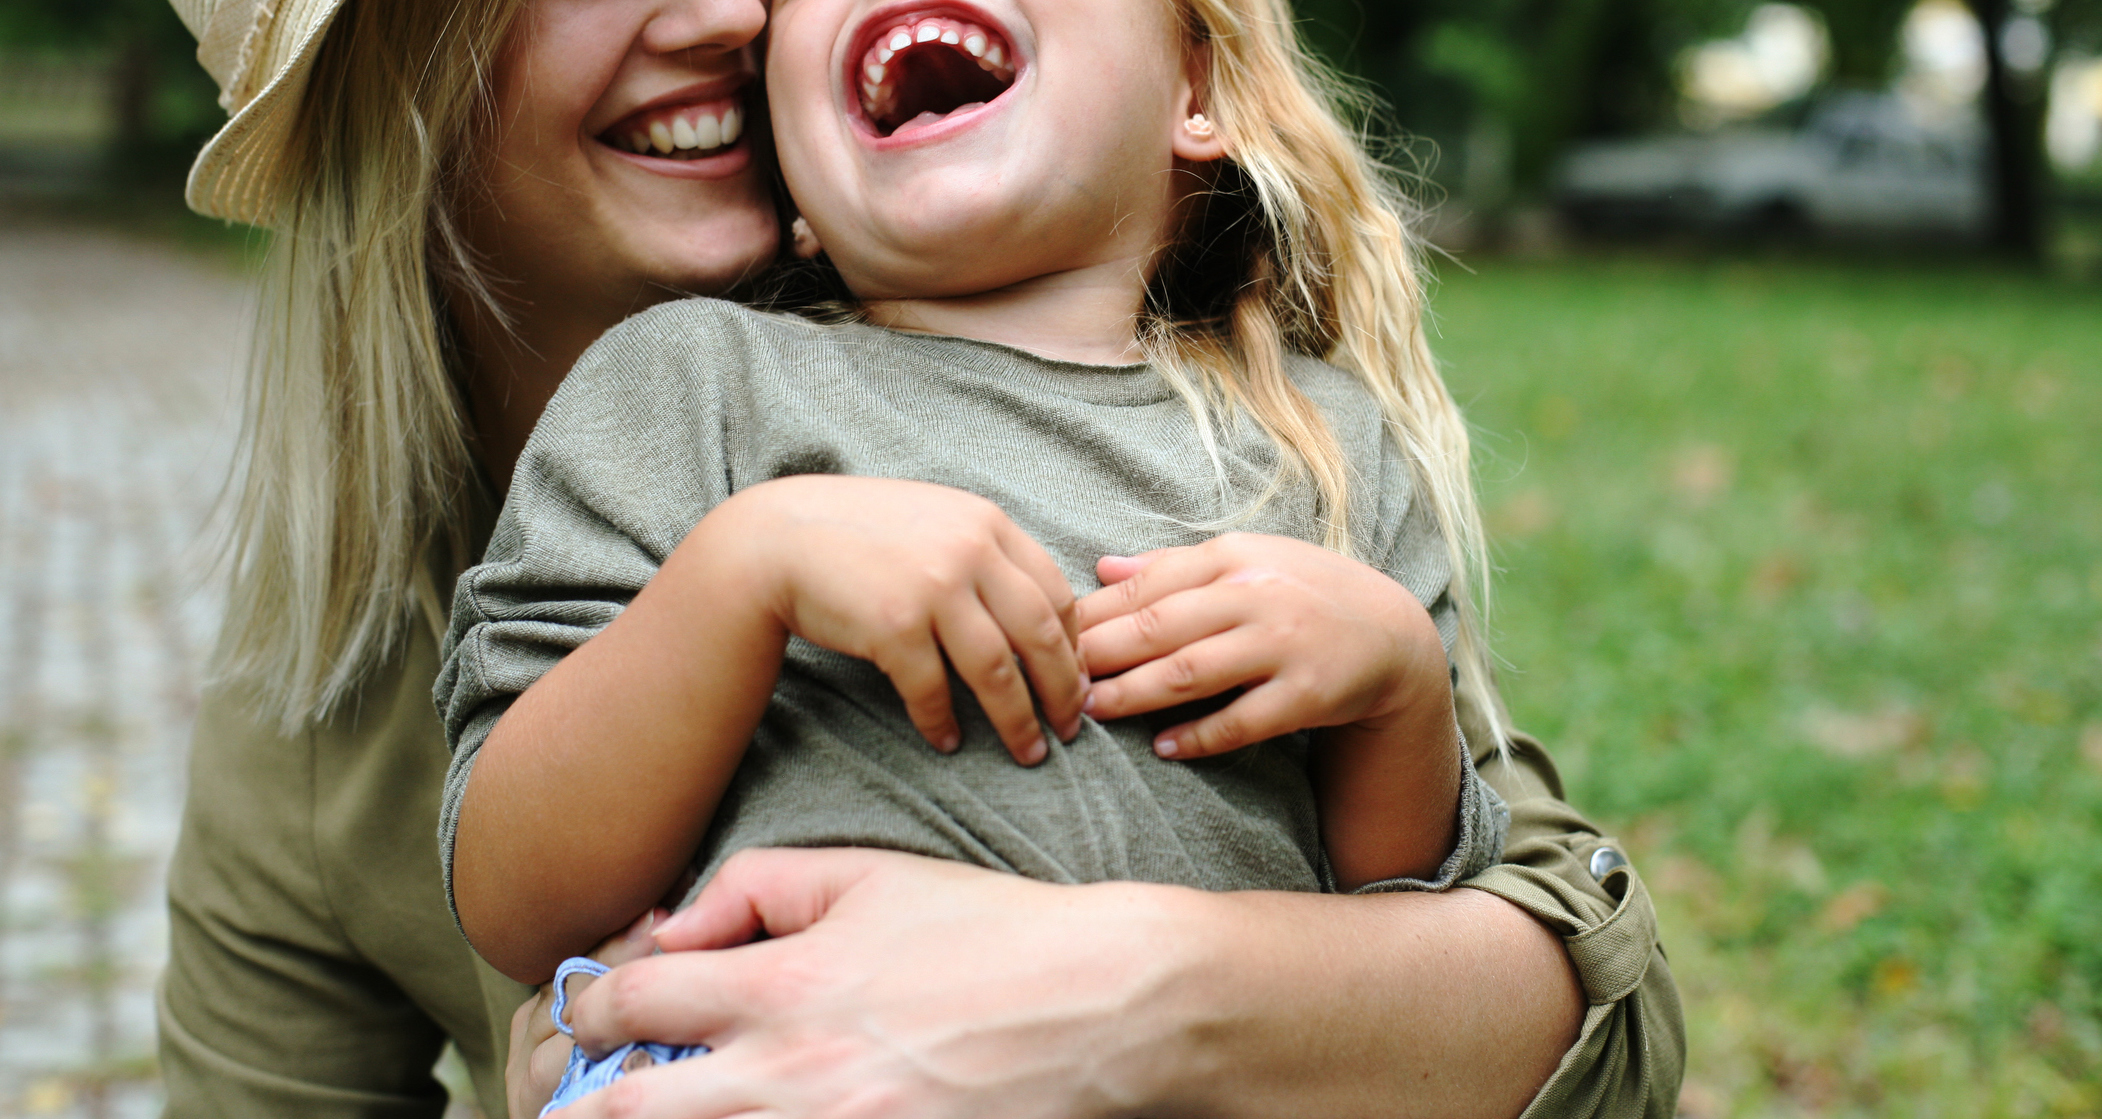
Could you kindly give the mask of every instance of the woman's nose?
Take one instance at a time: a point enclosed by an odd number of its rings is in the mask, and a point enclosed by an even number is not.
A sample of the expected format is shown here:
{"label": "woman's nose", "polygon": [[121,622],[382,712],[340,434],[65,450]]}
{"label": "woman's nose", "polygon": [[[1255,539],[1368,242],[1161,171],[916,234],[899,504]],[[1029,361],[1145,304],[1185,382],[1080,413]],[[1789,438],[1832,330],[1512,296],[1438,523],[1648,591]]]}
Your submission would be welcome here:
{"label": "woman's nose", "polygon": [[764,0],[663,0],[643,31],[643,44],[654,53],[670,53],[698,49],[737,51],[749,46],[765,27],[768,8]]}

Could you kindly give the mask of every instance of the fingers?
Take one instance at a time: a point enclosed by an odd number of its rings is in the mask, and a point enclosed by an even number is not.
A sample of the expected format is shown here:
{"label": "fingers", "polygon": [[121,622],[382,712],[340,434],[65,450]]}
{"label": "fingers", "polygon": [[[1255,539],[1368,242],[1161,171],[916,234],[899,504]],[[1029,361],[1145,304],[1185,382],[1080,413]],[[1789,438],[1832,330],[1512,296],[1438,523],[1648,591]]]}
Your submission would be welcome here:
{"label": "fingers", "polygon": [[934,632],[916,626],[908,631],[895,632],[874,650],[874,663],[892,682],[897,689],[912,723],[936,750],[952,754],[961,744],[961,732],[955,717],[949,686],[947,668]]}
{"label": "fingers", "polygon": [[[1279,668],[1276,650],[1247,629],[1236,629],[1176,648],[1173,652],[1095,685],[1088,708],[1096,719],[1114,719],[1164,709],[1221,694],[1229,689],[1254,683],[1267,683]],[[1296,724],[1228,744],[1224,734],[1200,752],[1186,745],[1181,727],[1156,737],[1155,747],[1165,757],[1196,757],[1225,751],[1299,728]],[[1246,695],[1211,718],[1216,720],[1247,699]]]}
{"label": "fingers", "polygon": [[1121,582],[1142,571],[1163,553],[1156,551],[1133,556],[1104,556],[1097,561],[1096,569],[1098,578],[1105,585]]}
{"label": "fingers", "polygon": [[1037,584],[1059,618],[1069,642],[1076,642],[1080,630],[1075,596],[1062,571],[1043,546],[1003,515],[997,538],[1002,550],[1012,562]]}
{"label": "fingers", "polygon": [[1155,750],[1160,756],[1177,760],[1188,760],[1219,755],[1308,727],[1306,712],[1314,707],[1304,696],[1305,689],[1274,678],[1239,697],[1218,712],[1197,721],[1168,729],[1155,738]]}
{"label": "fingers", "polygon": [[765,1013],[763,993],[753,979],[767,970],[746,957],[773,956],[774,940],[715,952],[673,952],[633,961],[594,981],[570,1007],[570,1018],[577,1044],[596,1058],[632,1041],[645,1040],[677,1045],[710,1043],[740,1019]]}
{"label": "fingers", "polygon": [[[552,1114],[551,1119],[739,1119],[782,1113],[767,1103],[767,1084],[725,1066],[721,1056],[713,1053],[706,1058],[673,1062],[636,1071]],[[780,1086],[773,1086],[772,1093],[778,1095]]]}
{"label": "fingers", "polygon": [[802,931],[825,917],[840,897],[875,873],[888,859],[887,853],[854,849],[746,849],[729,858],[689,907],[660,923],[653,932],[657,945],[668,952],[727,948],[745,944],[761,933],[781,937]]}
{"label": "fingers", "polygon": [[1143,565],[1118,582],[1111,582],[1105,577],[1106,586],[1082,599],[1078,605],[1078,616],[1082,633],[1104,622],[1150,604],[1168,595],[1213,581],[1226,571],[1225,557],[1215,542],[1203,546],[1160,550],[1134,560],[1143,560]]}
{"label": "fingers", "polygon": [[[1247,622],[1249,603],[1245,596],[1223,593],[1209,586],[1175,594],[1104,621],[1082,633],[1081,653],[1089,672],[1105,676],[1124,672]],[[1114,679],[1105,679],[1093,688],[1087,711],[1097,718],[1117,718],[1151,709],[1131,707],[1121,701],[1126,690]]]}
{"label": "fingers", "polygon": [[[1070,608],[1062,614],[1037,582],[1019,569],[995,565],[981,576],[979,599],[1007,640],[1013,653],[1021,658],[1031,687],[1046,719],[1066,741],[1078,733],[1087,682],[1073,632]],[[1072,596],[1067,588],[1064,596],[1070,607]],[[951,662],[956,660],[955,650],[950,650]]]}
{"label": "fingers", "polygon": [[965,602],[947,604],[936,616],[936,633],[951,664],[976,697],[1008,751],[1023,765],[1035,765],[1048,752],[1029,690],[1008,637],[981,601],[975,598]]}

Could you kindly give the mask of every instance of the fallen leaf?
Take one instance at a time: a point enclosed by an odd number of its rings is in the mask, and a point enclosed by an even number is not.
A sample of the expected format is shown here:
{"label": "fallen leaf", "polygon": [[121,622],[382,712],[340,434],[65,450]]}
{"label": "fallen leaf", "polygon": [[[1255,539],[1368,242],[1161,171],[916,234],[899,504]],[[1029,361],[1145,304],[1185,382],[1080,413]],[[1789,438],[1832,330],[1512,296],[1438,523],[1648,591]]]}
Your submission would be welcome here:
{"label": "fallen leaf", "polygon": [[1907,706],[1895,704],[1873,713],[1852,713],[1826,708],[1814,708],[1805,716],[1805,730],[1810,740],[1834,756],[1856,759],[1884,754],[1901,747],[1916,746],[1925,741],[1929,729],[1925,719]]}
{"label": "fallen leaf", "polygon": [[1729,488],[1734,478],[1734,461],[1724,448],[1709,443],[1686,447],[1675,457],[1671,471],[1673,487],[1686,501],[1697,507],[1706,505]]}
{"label": "fallen leaf", "polygon": [[1830,934],[1841,935],[1849,933],[1864,921],[1880,912],[1887,903],[1890,891],[1880,883],[1870,881],[1855,884],[1832,898],[1821,911],[1818,920],[1820,928]]}
{"label": "fallen leaf", "polygon": [[1917,986],[1919,975],[1917,966],[1910,961],[1901,957],[1890,957],[1880,962],[1876,967],[1872,981],[1876,993],[1884,995],[1898,995],[1908,992]]}

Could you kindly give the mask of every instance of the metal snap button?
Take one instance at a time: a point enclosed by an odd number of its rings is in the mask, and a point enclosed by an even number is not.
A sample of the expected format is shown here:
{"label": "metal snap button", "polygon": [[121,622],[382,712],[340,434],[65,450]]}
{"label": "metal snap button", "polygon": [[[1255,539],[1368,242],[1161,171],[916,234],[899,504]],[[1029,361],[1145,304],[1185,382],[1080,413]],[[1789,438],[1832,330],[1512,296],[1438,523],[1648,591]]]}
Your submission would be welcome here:
{"label": "metal snap button", "polygon": [[1589,870],[1595,880],[1602,882],[1613,871],[1629,865],[1627,858],[1617,849],[1611,846],[1601,846],[1591,856],[1589,862]]}
{"label": "metal snap button", "polygon": [[655,1057],[645,1049],[635,1048],[623,1060],[620,1067],[624,1073],[632,1073],[651,1067],[657,1063]]}

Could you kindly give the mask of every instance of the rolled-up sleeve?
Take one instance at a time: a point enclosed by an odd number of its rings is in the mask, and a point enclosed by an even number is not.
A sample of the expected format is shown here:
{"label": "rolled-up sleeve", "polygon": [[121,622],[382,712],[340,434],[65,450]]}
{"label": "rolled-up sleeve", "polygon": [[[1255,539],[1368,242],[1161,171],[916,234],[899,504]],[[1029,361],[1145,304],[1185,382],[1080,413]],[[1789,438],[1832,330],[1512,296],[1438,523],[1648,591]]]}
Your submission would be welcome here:
{"label": "rolled-up sleeve", "polygon": [[1509,806],[1510,820],[1502,861],[1460,884],[1507,899],[1562,937],[1588,1003],[1579,1037],[1525,1113],[1524,1119],[1643,1116],[1667,1119],[1675,1114],[1685,1061],[1685,1037],[1679,996],[1658,936],[1656,913],[1638,871],[1626,860],[1622,846],[1561,800],[1564,790],[1551,760],[1536,740],[1516,735],[1506,758],[1477,753],[1476,768]]}

